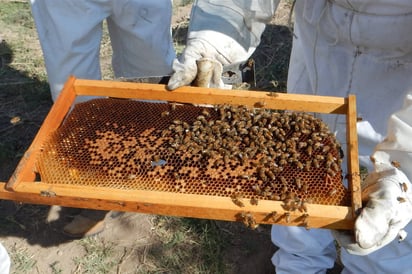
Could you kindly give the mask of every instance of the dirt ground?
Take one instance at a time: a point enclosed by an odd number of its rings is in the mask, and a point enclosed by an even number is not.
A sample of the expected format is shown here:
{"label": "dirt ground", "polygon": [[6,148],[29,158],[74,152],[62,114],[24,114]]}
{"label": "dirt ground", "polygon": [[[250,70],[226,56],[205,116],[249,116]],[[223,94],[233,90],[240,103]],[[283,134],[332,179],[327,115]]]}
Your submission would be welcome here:
{"label": "dirt ground", "polygon": [[[90,272],[87,268],[76,267],[76,260],[81,260],[88,252],[87,248],[97,244],[110,247],[114,261],[118,262],[116,267],[108,273],[172,273],[167,270],[152,272],[145,272],[144,269],[149,269],[148,250],[162,245],[159,238],[159,220],[153,215],[123,212],[110,212],[106,218],[105,231],[93,237],[93,244],[84,240],[74,240],[62,234],[62,228],[80,210],[67,208],[58,214],[49,215],[49,206],[27,205],[0,200],[0,236],[0,240],[13,255],[14,260],[19,260],[19,269],[15,264],[12,268],[12,273],[107,273],[103,271]],[[252,273],[263,274],[276,272],[270,260],[276,248],[270,241],[270,226],[262,226],[258,229],[251,230],[238,223],[214,222],[227,236],[229,242],[224,251],[224,261],[229,273]],[[41,95],[41,104],[35,107],[30,105],[30,89],[26,85],[24,94],[10,93],[0,85],[1,114],[7,113],[8,120],[0,119],[0,134],[12,129],[14,136],[20,136],[13,141],[16,151],[24,151],[28,146],[51,105],[50,97],[46,92]],[[285,75],[276,74],[276,68],[270,66],[275,58],[283,69],[287,66],[291,42],[291,31],[286,25],[290,8],[289,1],[284,1],[278,11],[273,25],[268,26],[260,47],[254,55],[258,71],[262,75],[266,73],[271,76],[257,79],[259,88],[285,89]],[[19,156],[7,163],[0,163],[0,180],[7,180],[17,163]],[[179,8],[174,15],[174,27],[178,26],[188,20],[190,5]],[[23,121],[31,121],[18,128],[10,122],[13,117],[20,117]],[[0,77],[14,77],[20,73],[17,71],[10,71]],[[46,85],[35,79],[25,79],[33,85]],[[275,50],[279,53],[268,58],[268,53]],[[35,265],[29,265],[35,260]],[[334,271],[340,270],[338,266]]]}

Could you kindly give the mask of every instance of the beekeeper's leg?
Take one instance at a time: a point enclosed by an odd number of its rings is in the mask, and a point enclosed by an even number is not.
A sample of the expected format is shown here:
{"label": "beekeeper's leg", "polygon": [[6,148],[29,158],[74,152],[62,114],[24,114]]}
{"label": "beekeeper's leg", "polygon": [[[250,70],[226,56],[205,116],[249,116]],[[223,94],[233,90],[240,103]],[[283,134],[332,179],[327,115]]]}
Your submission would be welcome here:
{"label": "beekeeper's leg", "polygon": [[172,65],[175,55],[172,39],[171,29],[172,4],[171,0],[152,1],[138,0],[132,1],[113,1],[114,8],[112,15],[107,19],[113,52],[112,62],[114,72],[116,77],[160,76],[172,74]]}
{"label": "beekeeper's leg", "polygon": [[[111,16],[107,19],[111,42],[113,49],[113,68],[116,77],[156,76],[161,75],[166,75],[171,73],[172,63],[175,56],[171,36],[171,19],[172,9],[171,2],[166,0],[161,3],[136,0],[134,1],[120,1],[112,1],[113,6]],[[107,211],[83,210],[79,215],[75,216],[72,222],[66,225],[63,230],[68,235],[72,237],[85,237],[99,233],[104,230],[104,221]]]}
{"label": "beekeeper's leg", "polygon": [[336,257],[336,249],[334,243],[334,239],[331,234],[330,230],[320,229],[313,229],[307,230],[302,227],[291,227],[287,226],[273,225],[271,233],[272,241],[279,249],[272,257],[272,262],[276,269],[276,273],[326,273],[327,269],[333,268]]}
{"label": "beekeeper's leg", "polygon": [[4,247],[0,242],[0,274],[8,274],[10,270],[10,264],[11,264],[9,256],[6,249]]}
{"label": "beekeeper's leg", "polygon": [[31,0],[32,12],[37,29],[40,42],[42,48],[49,82],[51,91],[52,99],[56,100],[69,75],[73,75],[79,78],[94,79],[100,79],[101,77],[99,58],[99,52],[102,33],[102,22],[109,14],[110,7],[106,1],[64,1],[42,0]]}

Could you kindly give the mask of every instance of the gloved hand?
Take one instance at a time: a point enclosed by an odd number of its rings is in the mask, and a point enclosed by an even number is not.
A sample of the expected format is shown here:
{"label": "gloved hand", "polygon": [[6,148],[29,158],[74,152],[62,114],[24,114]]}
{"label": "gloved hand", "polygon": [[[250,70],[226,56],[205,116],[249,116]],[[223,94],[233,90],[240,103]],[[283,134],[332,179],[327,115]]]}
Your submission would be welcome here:
{"label": "gloved hand", "polygon": [[[192,82],[195,86],[208,87],[223,88],[224,84],[221,79],[222,73],[222,66],[246,59],[248,55],[246,51],[233,39],[223,34],[210,31],[204,31],[196,36],[196,38],[189,39],[185,49],[179,59],[174,61],[173,66],[174,73],[172,75],[168,83],[167,87],[169,90],[173,90],[179,87],[192,84]],[[208,42],[206,41],[215,41],[217,40],[221,42],[216,45],[225,48],[221,50]]]}
{"label": "gloved hand", "polygon": [[194,84],[206,87],[223,87],[223,83],[221,80],[222,65],[227,65],[247,60],[252,54],[260,42],[260,38],[265,28],[266,23],[270,22],[279,3],[279,0],[267,1],[234,1],[236,0],[222,1],[195,0],[193,4],[190,21],[187,44],[185,49],[180,58],[174,62],[173,67],[174,73],[171,77],[167,86],[170,91],[185,85],[189,85],[195,80]]}
{"label": "gloved hand", "polygon": [[407,235],[403,228],[412,220],[412,186],[406,175],[400,170],[389,163],[381,162],[375,162],[376,171],[370,174],[365,181],[366,186],[362,192],[362,199],[368,199],[367,205],[362,210],[355,222],[354,235],[356,244],[352,235],[340,233],[335,233],[335,237],[340,245],[344,247],[349,253],[357,255],[366,255],[383,247],[394,240],[402,241]]}

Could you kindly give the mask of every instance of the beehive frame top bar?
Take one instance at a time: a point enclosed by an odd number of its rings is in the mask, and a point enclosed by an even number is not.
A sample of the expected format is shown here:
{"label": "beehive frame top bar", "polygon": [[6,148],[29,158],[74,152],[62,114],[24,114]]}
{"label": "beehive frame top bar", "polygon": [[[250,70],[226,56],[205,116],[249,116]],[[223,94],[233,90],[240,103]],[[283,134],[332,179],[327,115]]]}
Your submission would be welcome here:
{"label": "beehive frame top bar", "polygon": [[[246,205],[244,209],[235,206],[229,199],[220,197],[212,197],[218,201],[213,207],[207,201],[213,198],[207,197],[204,201],[192,195],[173,193],[162,194],[157,197],[155,193],[144,191],[137,191],[133,193],[117,190],[109,195],[106,190],[87,187],[61,185],[49,185],[43,182],[36,182],[35,159],[48,135],[59,127],[72,106],[77,96],[103,96],[108,97],[163,101],[183,103],[215,105],[219,104],[240,105],[251,107],[263,107],[269,109],[338,114],[347,115],[347,137],[348,149],[347,153],[349,176],[349,182],[352,198],[352,207],[309,205],[310,227],[351,228],[356,210],[361,207],[359,171],[357,157],[356,115],[355,96],[350,96],[346,98],[261,92],[237,90],[225,90],[189,87],[184,87],[171,92],[161,85],[77,79],[70,76],[60,96],[50,111],[32,144],[25,154],[9,181],[0,192],[0,198],[10,199],[42,204],[57,204],[78,207],[122,210],[195,217],[229,220],[239,220],[238,214],[254,214],[258,223],[279,223],[289,225],[299,225],[302,214],[292,214],[291,220],[285,218],[274,221],[267,216],[272,211],[282,212],[282,206],[280,202],[272,201],[263,201],[257,206]],[[315,217],[311,212],[318,212]]]}

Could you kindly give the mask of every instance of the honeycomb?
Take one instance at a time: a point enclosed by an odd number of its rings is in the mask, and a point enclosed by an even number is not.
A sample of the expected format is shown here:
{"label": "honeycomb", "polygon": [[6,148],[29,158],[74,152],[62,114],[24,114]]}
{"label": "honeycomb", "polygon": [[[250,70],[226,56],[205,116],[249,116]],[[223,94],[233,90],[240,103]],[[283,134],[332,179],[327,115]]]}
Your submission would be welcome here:
{"label": "honeycomb", "polygon": [[108,98],[100,98],[76,104],[58,129],[49,135],[35,163],[42,180],[49,184],[62,184],[79,185],[117,189],[158,191],[230,197],[234,203],[242,206],[241,200],[246,199],[257,203],[259,199],[284,201],[287,207],[301,206],[306,202],[329,205],[348,205],[350,201],[348,190],[342,185],[341,152],[339,144],[322,121],[307,113],[281,111],[225,105],[207,106]]}

